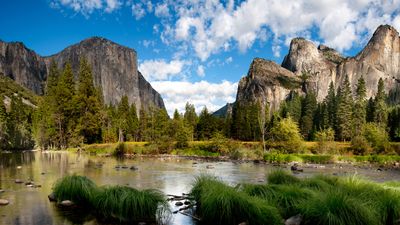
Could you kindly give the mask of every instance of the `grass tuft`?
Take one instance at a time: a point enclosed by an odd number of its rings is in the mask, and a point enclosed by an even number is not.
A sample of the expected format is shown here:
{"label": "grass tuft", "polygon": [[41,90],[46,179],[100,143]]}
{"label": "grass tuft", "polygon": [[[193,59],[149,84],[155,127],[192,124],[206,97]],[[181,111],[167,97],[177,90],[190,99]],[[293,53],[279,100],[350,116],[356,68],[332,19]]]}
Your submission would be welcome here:
{"label": "grass tuft", "polygon": [[290,184],[299,183],[300,181],[300,179],[292,175],[288,172],[280,169],[281,170],[277,170],[273,171],[269,174],[267,179],[269,184]]}
{"label": "grass tuft", "polygon": [[70,200],[79,205],[90,205],[93,198],[97,191],[97,185],[85,176],[72,175],[68,176],[62,178],[57,181],[54,187],[54,194],[58,202],[65,200]]}

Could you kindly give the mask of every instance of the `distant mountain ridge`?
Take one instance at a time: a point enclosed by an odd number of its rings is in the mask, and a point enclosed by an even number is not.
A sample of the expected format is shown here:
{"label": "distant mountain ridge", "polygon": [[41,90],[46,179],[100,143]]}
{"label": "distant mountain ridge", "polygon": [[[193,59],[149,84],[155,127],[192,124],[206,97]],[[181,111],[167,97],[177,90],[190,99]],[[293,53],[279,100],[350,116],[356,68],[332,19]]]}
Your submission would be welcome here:
{"label": "distant mountain ridge", "polygon": [[145,109],[152,107],[165,108],[163,100],[160,94],[152,88],[151,84],[146,81],[142,74],[138,71],[136,50],[122,46],[104,38],[96,37],[92,37],[70,46],[58,53],[47,57],[42,57],[26,47],[22,42],[6,42],[0,41],[0,73],[11,78],[21,85],[40,95],[44,94],[44,89],[51,61],[53,60],[58,64],[60,68],[68,61],[72,64],[73,71],[77,74],[81,57],[85,57],[91,65],[94,78],[94,83],[97,87],[101,87],[105,103],[110,104],[115,104],[119,102],[122,96],[126,95],[130,103],[135,103],[138,110],[143,107]]}

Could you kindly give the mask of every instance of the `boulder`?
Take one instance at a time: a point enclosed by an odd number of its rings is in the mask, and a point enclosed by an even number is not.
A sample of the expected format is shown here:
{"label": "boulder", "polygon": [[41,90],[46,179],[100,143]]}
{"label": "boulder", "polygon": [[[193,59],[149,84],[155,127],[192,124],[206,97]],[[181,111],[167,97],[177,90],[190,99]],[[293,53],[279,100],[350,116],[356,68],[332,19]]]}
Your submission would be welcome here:
{"label": "boulder", "polygon": [[0,205],[8,205],[9,203],[9,201],[5,199],[0,199]]}

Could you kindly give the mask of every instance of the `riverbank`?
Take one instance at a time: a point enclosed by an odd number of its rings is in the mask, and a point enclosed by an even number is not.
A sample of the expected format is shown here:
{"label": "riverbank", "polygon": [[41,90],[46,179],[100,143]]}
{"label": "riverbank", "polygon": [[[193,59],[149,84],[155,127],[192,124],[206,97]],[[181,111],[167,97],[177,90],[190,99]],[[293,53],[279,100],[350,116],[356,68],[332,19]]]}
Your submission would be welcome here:
{"label": "riverbank", "polygon": [[[391,154],[353,155],[348,149],[351,143],[345,142],[334,142],[338,149],[337,154],[313,154],[314,150],[317,146],[318,142],[306,142],[307,151],[303,153],[282,153],[275,150],[269,151],[264,153],[259,142],[234,142],[218,146],[214,143],[205,141],[195,141],[189,143],[188,147],[184,149],[172,149],[165,153],[160,154],[157,149],[153,144],[145,142],[126,142],[119,146],[119,143],[111,143],[87,145],[82,148],[70,148],[69,151],[78,151],[93,155],[103,156],[105,157],[119,154],[129,158],[138,157],[181,157],[191,159],[199,159],[219,161],[248,161],[263,162],[275,164],[301,163],[322,164],[339,164],[343,163],[352,164],[372,164],[383,167],[400,168],[400,155],[395,153]],[[397,147],[399,143],[392,143],[392,145]]]}

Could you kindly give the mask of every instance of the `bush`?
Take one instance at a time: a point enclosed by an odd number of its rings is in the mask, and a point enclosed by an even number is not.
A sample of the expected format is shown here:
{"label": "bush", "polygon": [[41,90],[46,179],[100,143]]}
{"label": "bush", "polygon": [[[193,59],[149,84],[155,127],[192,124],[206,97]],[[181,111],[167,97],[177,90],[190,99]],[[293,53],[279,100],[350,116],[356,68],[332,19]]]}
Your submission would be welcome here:
{"label": "bush", "polygon": [[277,143],[275,147],[282,151],[286,153],[294,153],[303,152],[305,149],[304,141],[301,137],[298,126],[290,117],[281,120],[275,123],[271,129],[270,134],[270,141]]}
{"label": "bush", "polygon": [[127,144],[124,142],[119,142],[116,147],[113,153],[113,155],[119,157],[123,157],[127,152],[127,148],[128,150]]}
{"label": "bush", "polygon": [[316,153],[323,154],[334,154],[338,153],[338,149],[334,141],[334,137],[335,133],[334,133],[333,129],[329,128],[329,129],[322,130],[316,133],[315,136],[315,137],[317,141]]}
{"label": "bush", "polygon": [[371,148],[368,143],[364,136],[355,136],[357,137],[353,137],[351,143],[351,149],[355,155],[365,155],[370,153]]}
{"label": "bush", "polygon": [[390,151],[390,147],[388,134],[384,128],[377,125],[378,124],[372,123],[368,123],[364,126],[364,129],[363,133],[365,138],[375,151],[377,153],[383,153],[388,152]]}

